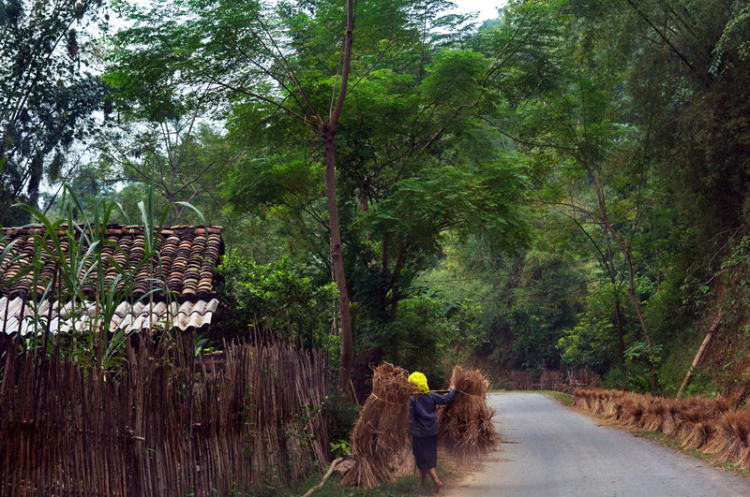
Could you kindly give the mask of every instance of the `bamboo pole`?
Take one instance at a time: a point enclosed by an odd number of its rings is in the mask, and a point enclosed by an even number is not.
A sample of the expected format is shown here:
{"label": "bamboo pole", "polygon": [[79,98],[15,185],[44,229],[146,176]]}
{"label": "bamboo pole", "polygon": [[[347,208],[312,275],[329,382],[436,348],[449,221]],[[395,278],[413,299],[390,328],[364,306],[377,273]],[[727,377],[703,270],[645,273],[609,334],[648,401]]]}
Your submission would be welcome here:
{"label": "bamboo pole", "polygon": [[690,381],[692,373],[699,364],[707,347],[718,327],[723,317],[723,309],[721,309],[715,318],[706,335],[697,353],[678,391],[676,398],[680,398],[684,390]]}

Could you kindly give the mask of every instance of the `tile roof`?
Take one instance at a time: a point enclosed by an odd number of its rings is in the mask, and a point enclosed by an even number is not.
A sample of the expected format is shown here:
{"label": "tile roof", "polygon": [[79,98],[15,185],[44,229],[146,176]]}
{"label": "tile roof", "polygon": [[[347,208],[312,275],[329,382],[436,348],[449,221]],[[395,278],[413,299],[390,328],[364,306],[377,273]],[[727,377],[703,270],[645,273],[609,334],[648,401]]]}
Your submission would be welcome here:
{"label": "tile roof", "polygon": [[[36,313],[30,311],[33,303],[20,297],[11,298],[3,297],[0,300],[0,334],[12,334],[20,331],[22,335],[45,332],[48,328],[51,334],[66,333],[83,333],[99,329],[101,321],[98,317],[97,304],[93,301],[58,303],[47,299],[41,302]],[[169,305],[165,302],[137,302],[133,304],[122,302],[118,305],[108,327],[111,333],[120,330],[127,334],[150,328],[160,328],[170,324],[172,328],[178,328],[182,331],[200,328],[211,323],[212,317],[219,304],[219,300],[214,298],[209,300],[187,301],[180,304],[174,301]]]}
{"label": "tile roof", "polygon": [[[162,229],[156,239],[156,248],[160,255],[160,263],[152,262],[153,276],[149,275],[148,268],[144,265],[136,275],[133,293],[136,298],[148,292],[155,285],[162,293],[164,289],[158,282],[164,282],[171,293],[179,298],[207,297],[213,294],[213,280],[214,270],[223,251],[222,227],[175,226]],[[6,241],[0,240],[0,253],[8,243],[16,241],[4,261],[0,261],[0,296],[23,296],[29,294],[33,285],[40,296],[54,275],[55,268],[54,261],[47,257],[35,284],[31,273],[7,286],[2,283],[15,276],[28,261],[35,250],[34,234],[42,234],[45,228],[38,226],[19,228],[3,228],[1,233],[5,235]],[[145,238],[143,226],[130,226],[108,225],[107,230],[107,241],[113,244],[103,247],[103,256],[110,256],[125,269],[137,267],[143,260]],[[108,282],[114,281],[118,274],[115,266],[105,259],[104,268]],[[93,284],[84,285],[84,295],[95,297],[96,289]],[[67,250],[69,243],[63,234],[61,241],[62,249]]]}
{"label": "tile roof", "polygon": [[[120,328],[129,333],[167,322],[183,330],[200,327],[209,323],[218,304],[214,289],[214,271],[224,250],[221,227],[175,226],[164,228],[154,235],[157,254],[144,264],[145,250],[145,234],[142,226],[108,225],[106,231],[107,242],[102,249],[104,259],[102,264],[107,286],[118,280],[118,290],[123,290],[123,281],[117,279],[118,272],[111,260],[127,270],[140,267],[136,273],[128,302],[120,302],[110,324],[110,332]],[[39,300],[52,282],[56,268],[54,260],[40,251],[41,264],[36,278],[30,273],[14,281],[8,282],[28,265],[37,249],[40,238],[33,236],[44,234],[44,226],[30,226],[21,228],[1,228],[0,233],[0,254],[9,243],[14,243],[5,258],[0,261],[0,332],[11,333],[40,328],[30,316],[35,314],[44,318],[43,330],[47,328],[47,320],[51,318],[49,329],[54,332],[66,332],[85,329],[96,323],[95,301],[97,297],[97,289],[92,278],[83,282],[84,301],[76,304],[42,300],[36,313],[30,312],[29,307],[34,300]],[[68,252],[70,244],[64,233],[59,231],[62,250]]]}

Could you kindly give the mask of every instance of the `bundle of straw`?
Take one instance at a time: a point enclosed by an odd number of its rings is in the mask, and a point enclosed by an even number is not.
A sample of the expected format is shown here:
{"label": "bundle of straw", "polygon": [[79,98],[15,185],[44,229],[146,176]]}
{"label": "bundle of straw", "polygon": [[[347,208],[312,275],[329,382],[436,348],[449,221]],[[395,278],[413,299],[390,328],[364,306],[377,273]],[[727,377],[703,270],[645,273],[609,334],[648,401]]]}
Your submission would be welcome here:
{"label": "bundle of straw", "polygon": [[604,414],[607,417],[614,417],[618,423],[624,426],[634,428],[640,428],[642,425],[642,417],[647,408],[647,397],[640,395],[634,395],[628,394],[618,398],[616,402],[612,401],[607,404],[607,409]]}
{"label": "bundle of straw", "polygon": [[489,387],[489,383],[479,370],[469,370],[465,371],[457,365],[454,369],[451,381],[458,391],[456,399],[439,413],[439,441],[444,448],[455,456],[462,459],[481,456],[493,451],[499,442],[499,436],[493,423],[492,418],[495,412],[489,408],[486,401],[486,394]]}
{"label": "bundle of straw", "polygon": [[412,447],[410,442],[408,442],[401,452],[395,456],[392,462],[393,466],[392,467],[393,474],[395,478],[399,478],[419,473],[416,465],[416,461],[412,451]]}
{"label": "bundle of straw", "polygon": [[408,402],[409,397],[418,393],[417,386],[408,381],[408,373],[402,368],[386,363],[374,368],[372,393],[367,400],[352,433],[351,441],[354,466],[347,472],[342,481],[345,484],[371,488],[384,481],[393,481],[394,477],[392,470],[395,458],[402,453],[407,444]]}
{"label": "bundle of straw", "polygon": [[646,406],[641,418],[640,428],[646,431],[659,432],[665,429],[674,429],[674,419],[669,416],[674,402],[660,397],[647,397]]}
{"label": "bundle of straw", "polygon": [[746,410],[734,410],[723,413],[714,421],[715,425],[713,435],[705,445],[703,451],[714,455],[719,461],[742,465],[746,467],[750,466],[750,448],[748,444],[748,436],[750,436],[750,413]]}
{"label": "bundle of straw", "polygon": [[712,401],[705,399],[689,399],[683,403],[684,407],[677,415],[678,418],[677,429],[673,436],[681,441],[681,446],[685,448],[694,449],[702,449],[714,435],[715,431],[715,419],[718,415],[711,405]]}

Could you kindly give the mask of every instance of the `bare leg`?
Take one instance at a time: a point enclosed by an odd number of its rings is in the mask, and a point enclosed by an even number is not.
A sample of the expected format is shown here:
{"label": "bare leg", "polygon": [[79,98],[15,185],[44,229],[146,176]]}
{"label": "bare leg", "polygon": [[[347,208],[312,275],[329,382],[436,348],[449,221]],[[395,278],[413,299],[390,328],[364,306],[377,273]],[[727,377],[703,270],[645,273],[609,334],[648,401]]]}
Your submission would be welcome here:
{"label": "bare leg", "polygon": [[426,477],[428,473],[428,470],[424,469],[420,469],[420,473],[421,477],[420,487],[424,487],[426,482]]}
{"label": "bare leg", "polygon": [[427,471],[437,487],[435,487],[435,492],[438,493],[443,484],[439,479],[437,475],[436,470],[435,468],[431,468]]}

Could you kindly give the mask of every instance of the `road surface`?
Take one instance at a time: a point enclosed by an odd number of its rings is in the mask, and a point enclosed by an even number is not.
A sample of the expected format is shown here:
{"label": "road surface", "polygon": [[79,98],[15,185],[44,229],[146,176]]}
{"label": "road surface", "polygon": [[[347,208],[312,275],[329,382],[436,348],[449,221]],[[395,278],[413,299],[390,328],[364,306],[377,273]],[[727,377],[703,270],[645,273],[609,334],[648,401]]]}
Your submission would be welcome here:
{"label": "road surface", "polygon": [[489,404],[497,411],[495,418],[503,441],[498,452],[491,455],[481,469],[441,492],[446,497],[489,496],[533,496],[546,497],[569,496],[581,497],[596,496],[688,496],[705,497],[750,496],[750,481],[712,467],[698,460],[628,433],[599,426],[595,420],[568,410],[552,399],[541,394],[499,393],[489,395]]}

